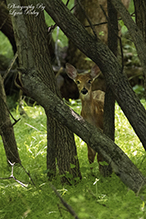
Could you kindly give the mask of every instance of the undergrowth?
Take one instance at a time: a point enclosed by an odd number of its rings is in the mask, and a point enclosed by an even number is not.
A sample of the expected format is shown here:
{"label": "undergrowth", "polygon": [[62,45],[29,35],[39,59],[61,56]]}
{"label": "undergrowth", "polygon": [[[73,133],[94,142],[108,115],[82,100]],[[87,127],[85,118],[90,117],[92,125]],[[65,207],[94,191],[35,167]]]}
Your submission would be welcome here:
{"label": "undergrowth", "polygon": [[[24,108],[26,115],[21,116],[21,120],[14,126],[14,129],[20,156],[23,165],[26,171],[30,174],[32,181],[29,178],[23,168],[18,165],[14,165],[14,176],[21,182],[27,187],[24,187],[13,179],[0,180],[0,219],[12,219],[27,218],[31,219],[35,218],[48,219],[64,219],[73,218],[61,204],[59,199],[51,188],[46,175],[46,148],[47,142],[46,119],[44,110],[39,106],[29,107],[24,104]],[[93,167],[93,171],[91,174],[90,166],[87,159],[87,150],[86,145],[79,137],[75,136],[75,138],[82,175],[82,179],[78,184],[71,186],[61,184],[59,176],[53,179],[52,183],[65,201],[72,207],[80,219],[111,219],[115,218],[124,219],[139,219],[146,218],[145,197],[145,189],[140,196],[136,196],[133,191],[129,190],[120,180],[115,174],[107,178],[102,177],[99,172],[97,163],[95,160]],[[146,166],[145,152],[139,140],[135,134],[129,123],[123,114],[119,106],[116,103],[116,143],[129,157],[145,176],[146,174],[145,166]],[[0,177],[6,178],[11,175],[11,167],[7,165],[5,153],[3,147],[2,140],[0,140]],[[76,112],[80,113],[80,102],[72,101],[71,106]],[[17,109],[12,111],[13,116],[17,119],[20,118],[19,110]],[[144,100],[142,104],[146,104]],[[33,181],[35,185],[32,184]]]}
{"label": "undergrowth", "polygon": [[[24,170],[21,166],[17,165],[14,166],[14,176],[27,187],[24,187],[13,179],[0,179],[0,219],[25,219],[23,218],[34,219],[38,218],[45,219],[68,219],[73,218],[62,205],[59,199],[55,194],[51,187],[46,174],[46,152],[47,142],[46,119],[44,110],[39,106],[29,107],[24,104],[25,115],[21,116],[18,109],[12,111],[13,116],[17,119],[21,117],[21,119],[14,127],[15,135],[20,156]],[[146,190],[143,190],[139,196],[136,196],[134,192],[128,189],[115,174],[107,178],[102,177],[99,172],[98,166],[96,161],[94,162],[92,172],[91,172],[87,157],[87,146],[80,138],[75,135],[75,138],[82,176],[82,180],[78,184],[70,186],[60,184],[60,176],[56,176],[51,183],[55,186],[57,190],[65,201],[72,207],[80,219],[142,219],[146,218],[146,209],[145,205],[146,195]],[[145,152],[139,140],[118,105],[116,105],[116,130],[115,134],[116,138],[116,143],[129,157],[135,165],[139,168],[143,175],[146,175],[146,159]],[[8,178],[11,174],[12,169],[7,163],[2,141],[0,137],[0,178]],[[9,58],[12,58],[13,54],[10,44],[7,38],[1,33],[0,36],[1,42],[0,46],[1,54]],[[60,30],[57,42],[62,47],[67,46],[68,40]],[[80,113],[80,102],[72,101],[71,106],[76,112]],[[48,26],[49,26],[55,23],[45,14],[46,22]],[[57,40],[57,29],[53,33],[53,38]],[[31,175],[31,180],[26,173],[25,170]],[[141,102],[146,106],[145,101]],[[68,8],[72,8],[71,4]]]}

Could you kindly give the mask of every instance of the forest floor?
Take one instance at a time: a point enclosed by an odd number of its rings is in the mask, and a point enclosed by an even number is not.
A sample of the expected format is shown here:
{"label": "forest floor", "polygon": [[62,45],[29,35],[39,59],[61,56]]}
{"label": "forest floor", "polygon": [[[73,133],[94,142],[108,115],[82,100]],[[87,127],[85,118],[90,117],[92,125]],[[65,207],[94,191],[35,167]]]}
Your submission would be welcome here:
{"label": "forest floor", "polygon": [[[66,219],[73,218],[62,205],[59,199],[55,194],[50,185],[47,177],[46,162],[47,133],[46,128],[46,119],[44,110],[40,106],[34,105],[33,107],[29,107],[24,103],[23,108],[27,115],[20,116],[18,107],[12,111],[13,116],[17,119],[21,117],[21,119],[14,127],[15,135],[22,164],[25,169],[30,175],[35,185],[33,185],[30,179],[22,167],[18,165],[14,165],[14,175],[16,179],[23,183],[26,187],[12,179],[0,179],[0,219],[12,219],[27,218],[31,219],[35,218],[48,219]],[[61,196],[74,210],[80,219],[130,219],[142,219],[146,218],[146,209],[145,205],[146,197],[146,190],[143,190],[141,194],[137,195],[126,187],[114,173],[109,177],[105,178],[100,175],[97,162],[96,160],[93,165],[93,171],[91,172],[87,157],[87,146],[79,137],[75,136],[79,161],[82,174],[82,180],[75,185],[71,186],[61,184],[59,174],[51,183],[54,185]],[[139,140],[118,105],[116,103],[116,130],[115,135],[117,144],[129,157],[135,165],[139,168],[143,175],[146,175],[146,159],[145,152]],[[0,138],[0,177],[6,178],[11,175],[11,167],[8,166],[2,142]],[[80,102],[72,101],[71,106],[76,112],[80,113],[81,106]],[[145,107],[146,105],[145,100],[141,100]]]}

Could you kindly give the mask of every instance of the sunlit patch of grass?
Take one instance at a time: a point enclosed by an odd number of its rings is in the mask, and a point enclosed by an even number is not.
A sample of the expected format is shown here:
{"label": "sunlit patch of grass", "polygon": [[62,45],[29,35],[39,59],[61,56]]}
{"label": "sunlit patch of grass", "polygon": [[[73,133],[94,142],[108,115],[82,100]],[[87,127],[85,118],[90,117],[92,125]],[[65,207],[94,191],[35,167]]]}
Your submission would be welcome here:
{"label": "sunlit patch of grass", "polygon": [[[139,139],[135,133],[129,122],[122,111],[118,104],[116,102],[115,121],[115,142],[127,155],[133,162],[135,165],[146,173],[146,171],[143,164],[146,163],[146,158],[145,151]],[[81,155],[85,159],[81,159],[81,163],[82,163],[84,167],[84,163],[85,164],[85,168],[87,168],[88,159],[87,158],[87,146],[85,142],[81,139],[79,137],[75,136],[76,143],[79,154],[79,160]],[[79,114],[80,114],[81,108],[81,103],[80,101],[76,102],[77,101],[72,101],[71,103],[71,107]],[[145,100],[143,100],[141,101],[144,106],[146,106],[146,104]],[[93,165],[98,166],[98,164],[94,164]],[[96,162],[96,158],[95,161],[94,163]],[[98,167],[97,170],[98,172]]]}
{"label": "sunlit patch of grass", "polygon": [[116,105],[116,114],[115,121],[116,125],[115,140],[116,144],[124,151],[133,162],[137,165],[139,164],[139,159],[145,155],[145,151],[139,139],[135,133],[129,122],[118,105],[117,103]]}

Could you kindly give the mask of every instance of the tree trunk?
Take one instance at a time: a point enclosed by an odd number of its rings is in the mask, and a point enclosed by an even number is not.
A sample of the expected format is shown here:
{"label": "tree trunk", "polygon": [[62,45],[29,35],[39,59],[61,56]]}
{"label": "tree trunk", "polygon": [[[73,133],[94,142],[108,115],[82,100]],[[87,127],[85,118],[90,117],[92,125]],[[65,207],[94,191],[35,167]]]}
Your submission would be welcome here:
{"label": "tree trunk", "polygon": [[80,137],[97,152],[103,155],[104,159],[110,164],[113,170],[117,175],[123,182],[127,186],[134,191],[137,192],[146,184],[146,180],[140,172],[123,151],[109,138],[98,129],[93,126],[87,122],[80,116],[78,115],[54,94],[48,88],[45,84],[36,77],[32,77],[33,71],[29,73],[23,71],[19,74],[23,81],[24,76],[25,80],[23,86],[26,92],[28,92],[30,96],[37,100],[37,102],[41,104],[47,112],[49,112],[53,118],[54,118],[69,129]]}
{"label": "tree trunk", "polygon": [[127,77],[121,73],[122,69],[117,59],[107,46],[102,43],[99,39],[95,39],[95,37],[89,34],[75,17],[70,12],[64,5],[63,3],[58,0],[48,0],[50,1],[45,1],[46,5],[46,10],[54,20],[67,36],[69,38],[73,41],[76,46],[97,64],[106,78],[107,85],[109,85],[111,89],[114,94],[117,101],[120,106],[140,139],[145,149],[146,149],[146,115],[145,110],[130,86]]}
{"label": "tree trunk", "polygon": [[[110,138],[114,141],[115,137],[115,98],[109,86],[107,86],[106,89],[104,107],[104,127],[103,132]],[[108,46],[111,51],[117,56],[118,40],[118,27],[117,12],[111,3],[111,1],[109,0],[107,0],[108,16],[107,21],[108,19]],[[109,169],[105,171],[111,174],[112,170],[111,168],[109,164],[109,166],[105,166],[103,167],[105,170],[105,167]]]}
{"label": "tree trunk", "polygon": [[[104,133],[114,141],[115,135],[115,98],[110,87],[107,86],[106,91],[105,97],[104,116]],[[118,25],[117,16],[117,12],[111,3],[111,0],[107,0],[108,12],[108,45],[109,49],[113,52],[115,56],[117,56],[118,40]]]}
{"label": "tree trunk", "polygon": [[[44,10],[38,9],[39,13],[37,17],[31,15],[12,17],[12,20],[15,36],[20,62],[20,67],[24,69],[30,74],[33,68],[33,75],[30,77],[37,78],[42,82],[53,92],[58,96],[58,92],[56,88],[55,78],[50,61],[50,56],[48,47],[47,36],[47,29],[45,23],[43,11]],[[57,159],[57,163],[59,170],[59,174],[64,174],[62,178],[63,181],[67,181],[69,180],[66,176],[66,171],[68,171],[73,177],[77,177],[81,178],[81,174],[79,168],[79,164],[78,160],[74,141],[73,137],[73,133],[61,124],[50,115],[49,111],[45,111],[47,116],[47,141],[47,167],[49,171],[48,173],[49,177],[55,176],[56,166],[55,160]],[[36,5],[36,1],[21,1],[22,5]],[[27,88],[30,89],[33,87],[37,86],[37,79]],[[14,4],[18,5],[20,4],[18,0],[15,0]],[[72,161],[74,168],[70,167]],[[24,83],[26,78],[23,78]],[[60,150],[61,154],[57,152]]]}
{"label": "tree trunk", "polygon": [[13,48],[14,53],[16,52],[17,48],[16,49],[16,44],[15,42],[13,29],[10,16],[9,13],[9,12],[3,0],[0,0],[0,29],[8,38]]}
{"label": "tree trunk", "polygon": [[[130,35],[134,43],[137,50],[138,55],[142,66],[143,68],[143,72],[145,79],[144,81],[145,85],[145,90],[146,88],[146,46],[145,41],[144,39],[141,31],[135,23],[131,17],[129,13],[121,2],[120,0],[111,0],[112,3],[116,9],[120,14],[125,25],[128,29]],[[144,5],[145,7],[145,4]]]}
{"label": "tree trunk", "polygon": [[[106,0],[90,0],[92,1],[85,0],[81,0],[80,2],[81,6],[79,5],[77,0],[75,0],[75,5],[77,5],[74,10],[74,14],[81,23],[85,26],[89,26],[87,29],[87,31],[93,34],[93,32],[90,27],[86,17],[84,13],[81,8],[82,5],[83,9],[90,20],[92,24],[98,24],[104,22],[106,22],[106,19],[100,7],[100,3],[105,9],[106,5]],[[90,61],[86,59],[86,55],[79,50],[70,39],[69,41],[69,45],[67,53],[67,62],[68,62],[75,66],[79,69],[89,69],[93,66],[93,62]],[[95,30],[97,35],[105,42],[107,41],[107,24],[103,24],[105,25],[100,25],[96,27],[94,27]]]}
{"label": "tree trunk", "polygon": [[[107,20],[101,8],[101,5],[107,14],[107,0],[80,0],[80,5],[78,5],[78,1],[76,0],[75,0],[75,4],[76,6],[74,10],[74,14],[79,21],[85,26],[86,26],[86,30],[90,33],[93,34],[93,32],[91,28],[87,19],[87,16],[91,22],[98,37],[100,39],[105,43],[107,43],[108,34],[107,21]],[[69,47],[67,53],[67,62],[68,62],[75,66],[79,69],[89,69],[93,66],[93,62],[89,61],[86,59],[86,55],[79,50],[70,39],[69,41]],[[122,1],[127,9],[128,8],[130,0],[122,0]],[[85,12],[85,13],[82,11],[81,6],[82,6]],[[85,15],[86,13],[86,17]]]}
{"label": "tree trunk", "polygon": [[[23,89],[40,104],[44,107],[45,111],[51,115],[56,121],[71,130],[78,135],[96,151],[102,154],[107,162],[110,163],[114,171],[124,183],[136,192],[140,190],[145,183],[145,179],[123,151],[114,144],[112,140],[89,124],[85,121],[61,101],[48,87],[47,83],[40,78],[39,70],[35,64],[33,58],[33,54],[37,57],[37,54],[32,52],[31,44],[32,42],[27,35],[25,23],[22,16],[13,18],[14,25],[17,34],[16,35],[17,39],[20,39],[19,44],[19,55],[22,59],[23,63],[19,72],[19,76]],[[113,83],[111,87],[117,91],[117,83],[115,86],[115,81],[118,81],[118,86],[122,82],[122,87],[127,85],[127,81],[124,76],[122,80],[119,74],[116,75],[116,72],[120,72],[121,68],[117,62],[116,58],[107,47],[102,45],[100,41],[95,41],[95,39],[86,32],[82,26],[76,20],[72,20],[72,16],[61,1],[55,0],[46,0],[46,8],[52,16],[55,15],[55,19],[59,25],[63,18],[65,25],[61,22],[61,27],[65,33],[69,32],[70,37],[76,42],[77,46],[80,46],[84,52],[89,51],[89,56],[93,58],[100,66],[107,78],[106,71],[108,75],[108,77],[113,75],[112,79]],[[47,54],[47,47],[43,41],[42,47],[46,54],[42,53],[39,57],[41,58],[42,65],[51,71],[50,66],[46,61]],[[130,97],[131,103],[136,103],[136,106],[139,106],[143,113],[145,113],[145,111],[137,100],[130,88],[128,86],[128,97]],[[119,102],[122,102],[123,94],[123,89],[119,98]],[[138,108],[139,115],[143,118],[145,114],[141,114]],[[38,24],[38,18],[32,24]],[[40,42],[36,34],[36,40]],[[103,65],[107,61],[107,66]],[[106,58],[110,56],[110,60]],[[109,72],[108,74],[107,68],[109,68]],[[37,28],[39,26],[33,25]],[[20,2],[14,2],[17,4]],[[78,39],[78,34],[80,38]],[[91,51],[88,49],[91,48]],[[70,25],[70,32],[69,30]]]}
{"label": "tree trunk", "polygon": [[0,134],[2,137],[3,142],[6,155],[8,161],[9,160],[12,164],[13,162],[20,163],[21,163],[18,152],[17,147],[16,141],[15,139],[13,127],[10,119],[8,110],[6,100],[6,95],[4,89],[3,80],[0,74]]}
{"label": "tree trunk", "polygon": [[145,44],[146,42],[146,1],[144,0],[134,0],[135,11],[136,21],[137,25],[142,32],[143,38],[144,36]]}

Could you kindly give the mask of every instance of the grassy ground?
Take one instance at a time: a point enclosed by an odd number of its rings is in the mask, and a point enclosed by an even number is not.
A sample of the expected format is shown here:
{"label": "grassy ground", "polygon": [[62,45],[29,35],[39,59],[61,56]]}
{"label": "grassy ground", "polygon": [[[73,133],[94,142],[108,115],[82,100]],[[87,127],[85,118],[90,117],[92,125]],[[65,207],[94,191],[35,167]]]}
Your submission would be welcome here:
{"label": "grassy ground", "polygon": [[[46,120],[44,110],[39,106],[35,106],[33,107],[23,106],[28,116],[23,116],[18,124],[15,125],[15,134],[22,163],[25,168],[30,174],[35,186],[31,184],[31,182],[28,176],[25,172],[22,167],[14,166],[14,176],[19,180],[28,186],[25,188],[12,179],[10,180],[0,180],[0,219],[12,219],[27,218],[31,219],[35,218],[48,219],[64,219],[73,218],[62,206],[59,200],[52,190],[47,179],[46,172]],[[75,137],[78,153],[78,157],[80,162],[80,166],[83,178],[81,182],[74,186],[62,185],[58,176],[54,179],[52,183],[67,203],[70,204],[77,214],[80,219],[108,219],[112,218],[129,219],[129,218],[134,219],[146,218],[145,197],[145,190],[140,197],[136,195],[123,184],[115,174],[108,178],[103,178],[99,172],[97,162],[94,162],[94,177],[91,173],[87,158],[87,151],[86,144],[76,136]],[[145,176],[146,174],[145,165],[146,167],[145,153],[143,148],[137,137],[134,133],[128,122],[125,118],[118,105],[116,105],[116,142],[125,152]],[[6,162],[6,158],[1,139],[0,141],[0,177],[9,177],[11,173],[11,169]],[[73,109],[78,112],[80,111],[80,103],[72,102]],[[20,117],[18,110],[18,108],[12,112],[16,119]]]}
{"label": "grassy ground", "polygon": [[[14,128],[19,152],[23,166],[30,174],[35,186],[31,184],[31,181],[22,167],[14,166],[14,176],[28,187],[23,187],[18,183],[12,179],[10,180],[0,180],[0,219],[24,219],[22,218],[34,219],[38,218],[45,219],[68,219],[73,218],[63,207],[51,188],[46,175],[46,138],[47,134],[46,129],[46,118],[43,109],[39,106],[29,107],[24,104],[24,109],[28,116],[23,116],[19,122]],[[99,172],[97,162],[94,163],[93,167],[94,177],[91,173],[89,164],[88,164],[86,144],[76,136],[75,137],[82,176],[82,181],[75,185],[74,186],[62,185],[58,175],[52,182],[52,183],[65,201],[72,206],[80,219],[142,219],[146,218],[146,209],[145,205],[146,195],[146,190],[138,197],[122,183],[117,176],[113,174],[111,177],[105,178],[102,177]],[[116,105],[116,142],[124,151],[145,176],[146,174],[146,159],[145,152],[137,137],[134,133],[128,122],[125,118],[118,105]],[[3,147],[2,141],[0,138],[0,176],[5,178],[11,176],[11,168],[7,165],[5,153]],[[0,55],[4,55],[9,58],[12,58],[13,54],[10,44],[6,37],[0,32]],[[60,30],[58,44],[61,46],[66,46],[68,40]],[[72,102],[72,106],[76,112],[80,112],[80,103]],[[17,109],[12,112],[16,119],[20,117],[18,109]],[[46,14],[46,19],[48,26],[54,24]],[[57,35],[57,34],[56,30],[52,33],[55,40]],[[145,102],[142,103],[146,106]]]}

